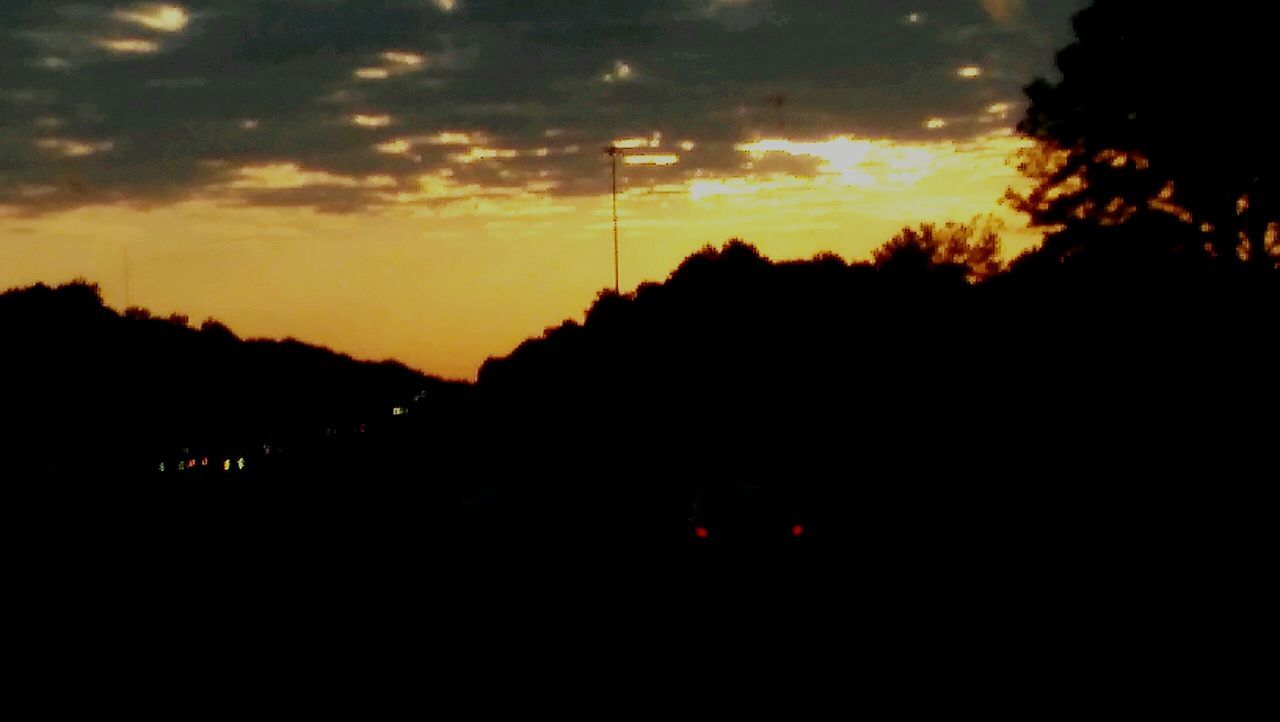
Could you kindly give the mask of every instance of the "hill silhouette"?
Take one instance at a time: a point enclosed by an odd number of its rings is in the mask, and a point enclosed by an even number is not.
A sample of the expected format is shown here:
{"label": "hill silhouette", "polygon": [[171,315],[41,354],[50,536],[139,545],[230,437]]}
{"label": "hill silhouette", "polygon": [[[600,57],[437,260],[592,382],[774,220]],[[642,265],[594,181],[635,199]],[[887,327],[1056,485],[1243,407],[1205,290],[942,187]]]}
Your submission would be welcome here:
{"label": "hill silhouette", "polygon": [[1275,271],[1181,263],[1132,228],[1091,252],[1060,260],[1052,247],[1020,257],[1011,269],[979,283],[965,281],[965,267],[935,261],[915,243],[894,239],[874,263],[847,263],[829,254],[809,261],[771,262],[740,241],[687,258],[665,283],[641,286],[633,295],[602,293],[581,324],[569,321],[481,368],[478,387],[495,438],[507,439],[514,463],[495,462],[494,476],[517,479],[531,463],[551,466],[572,499],[599,498],[602,488],[650,491],[746,482],[786,486],[840,520],[840,529],[928,529],[919,539],[934,539],[960,526],[969,540],[982,530],[1047,534],[1074,519],[1107,519],[1097,532],[1146,534],[1196,508],[1249,513],[1236,502],[1262,493],[1260,470],[1273,464],[1276,385],[1267,333],[1280,297]]}
{"label": "hill silhouette", "polygon": [[104,305],[96,287],[83,281],[52,288],[41,284],[0,294],[0,324],[6,343],[2,371],[9,384],[4,417],[8,463],[35,472],[77,478],[158,471],[162,462],[172,471],[182,459],[218,458],[210,463],[250,456],[257,462],[272,445],[277,447],[338,431],[373,426],[421,393],[448,385],[394,362],[368,363],[296,341],[240,340],[224,325],[210,319],[194,329],[184,317],[155,318],[137,307],[120,314]]}
{"label": "hill silhouette", "polygon": [[[109,311],[90,284],[23,289],[0,296],[0,328],[5,340],[7,462],[17,468],[88,481],[112,472],[209,483],[225,470],[268,487],[281,515],[300,498],[315,500],[318,517],[347,519],[367,501],[366,532],[390,514],[415,529],[425,508],[451,518],[472,539],[715,540],[710,525],[728,509],[773,507],[806,541],[840,535],[904,552],[963,540],[972,549],[1051,548],[1063,539],[1101,549],[1143,536],[1213,546],[1237,555],[1251,546],[1274,453],[1280,388],[1272,346],[1280,285],[1274,142],[1266,113],[1221,113],[1239,99],[1264,108],[1250,72],[1264,66],[1266,25],[1254,4],[1230,3],[1203,13],[1152,13],[1145,4],[1097,0],[1075,18],[1076,40],[1056,57],[1060,80],[1032,82],[1019,132],[1037,142],[1021,159],[1033,190],[1007,199],[1046,232],[1045,243],[1004,265],[994,229],[976,223],[906,228],[862,263],[827,254],[809,260],[774,262],[741,240],[695,252],[662,283],[645,283],[631,293],[602,292],[580,322],[569,320],[481,367],[477,384],[447,384],[393,364],[367,364],[295,342],[241,342],[223,324]],[[1211,58],[1166,56],[1168,48],[1201,44],[1221,50]],[[1218,29],[1247,28],[1249,43]],[[1203,139],[1229,139],[1228,154]]]}

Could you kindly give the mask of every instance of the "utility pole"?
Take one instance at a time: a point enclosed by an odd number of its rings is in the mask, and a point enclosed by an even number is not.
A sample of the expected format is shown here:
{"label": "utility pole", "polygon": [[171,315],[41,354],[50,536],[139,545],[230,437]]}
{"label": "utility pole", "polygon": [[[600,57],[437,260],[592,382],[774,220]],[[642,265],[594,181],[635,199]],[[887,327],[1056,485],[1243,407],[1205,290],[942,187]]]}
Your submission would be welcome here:
{"label": "utility pole", "polygon": [[128,251],[128,246],[123,247],[123,267],[124,275],[125,307],[126,310],[131,307],[131,288],[130,269]]}
{"label": "utility pole", "polygon": [[619,256],[619,225],[617,209],[617,181],[618,157],[623,154],[623,150],[612,144],[603,150],[605,154],[611,156],[612,166],[612,211],[615,279],[615,293],[620,293]]}

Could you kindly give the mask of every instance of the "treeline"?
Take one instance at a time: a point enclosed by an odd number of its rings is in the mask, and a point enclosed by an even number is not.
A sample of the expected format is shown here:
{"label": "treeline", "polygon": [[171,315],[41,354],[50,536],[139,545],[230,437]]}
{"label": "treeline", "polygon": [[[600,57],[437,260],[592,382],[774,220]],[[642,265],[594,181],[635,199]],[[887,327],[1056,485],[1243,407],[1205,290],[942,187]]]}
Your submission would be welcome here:
{"label": "treeline", "polygon": [[833,255],[775,264],[740,240],[692,255],[662,284],[645,284],[631,294],[602,293],[580,324],[571,320],[482,367],[478,385],[499,438],[512,439],[520,460],[539,459],[586,477],[696,478],[707,475],[868,481],[889,486],[907,477],[945,483],[972,474],[1005,481],[1094,480],[1122,468],[1152,480],[1164,473],[1199,471],[1221,479],[1230,468],[1250,478],[1245,458],[1256,459],[1274,447],[1272,406],[1279,393],[1271,344],[1280,294],[1280,272],[1250,264],[1186,267],[1149,257],[1141,270],[1115,265],[1110,254],[1054,259],[1052,245],[1019,258],[1010,269],[993,274],[985,254],[974,250],[992,241],[968,228],[906,230],[866,262],[848,263]]}
{"label": "treeline", "polygon": [[122,315],[104,305],[97,287],[84,281],[53,288],[41,284],[0,294],[0,334],[4,339],[0,373],[5,388],[2,419],[6,464],[12,469],[86,476],[136,473],[178,456],[208,454],[210,449],[250,450],[365,424],[374,423],[424,390],[443,384],[395,362],[368,363],[297,341],[240,340],[224,325],[210,319],[194,329],[184,317],[154,318],[143,309],[129,309]]}

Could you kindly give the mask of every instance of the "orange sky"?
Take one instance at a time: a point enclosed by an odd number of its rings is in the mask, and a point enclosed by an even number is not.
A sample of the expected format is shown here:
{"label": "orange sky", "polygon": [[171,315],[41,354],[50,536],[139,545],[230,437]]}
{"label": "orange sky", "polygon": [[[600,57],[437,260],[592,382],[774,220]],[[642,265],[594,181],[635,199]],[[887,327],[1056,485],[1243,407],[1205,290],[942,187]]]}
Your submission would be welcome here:
{"label": "orange sky", "polygon": [[[607,158],[601,157],[598,197],[555,196],[535,183],[501,194],[479,193],[438,172],[420,177],[418,193],[388,190],[388,205],[345,215],[295,207],[254,207],[212,191],[197,199],[142,210],[123,206],[90,206],[38,216],[0,215],[0,287],[63,282],[80,276],[99,283],[108,305],[125,306],[125,257],[128,253],[130,302],[161,314],[184,313],[194,321],[216,317],[244,337],[293,337],[368,359],[394,358],[429,373],[470,380],[486,357],[508,353],[520,340],[582,313],[600,289],[613,285]],[[1019,219],[997,205],[1006,188],[1020,182],[1009,158],[1025,142],[1002,130],[969,141],[904,142],[836,136],[804,142],[765,139],[737,147],[743,163],[735,174],[686,178],[676,185],[654,185],[644,180],[645,166],[623,166],[621,265],[623,290],[664,278],[684,257],[706,244],[741,236],[775,259],[806,258],[825,250],[861,260],[905,224],[966,219],[993,212],[1006,219],[1006,258],[1036,242]],[[377,189],[379,177],[343,178],[282,165],[241,169],[235,189],[303,189],[318,185],[351,184]],[[667,147],[652,163],[695,163],[698,149]]]}

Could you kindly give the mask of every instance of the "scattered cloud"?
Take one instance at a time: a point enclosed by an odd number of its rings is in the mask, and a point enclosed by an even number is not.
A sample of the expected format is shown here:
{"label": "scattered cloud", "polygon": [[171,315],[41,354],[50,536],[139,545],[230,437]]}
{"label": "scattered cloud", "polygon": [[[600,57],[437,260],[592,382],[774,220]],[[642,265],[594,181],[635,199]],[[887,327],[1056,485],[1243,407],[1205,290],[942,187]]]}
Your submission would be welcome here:
{"label": "scattered cloud", "polygon": [[[388,177],[410,186],[423,173],[453,172],[456,187],[545,193],[557,196],[590,195],[600,190],[601,149],[611,144],[664,162],[629,161],[637,183],[660,187],[759,171],[785,161],[780,154],[746,157],[735,146],[784,134],[797,143],[822,143],[836,137],[881,138],[889,141],[964,140],[1010,124],[1024,83],[1051,68],[1053,46],[1044,49],[1045,27],[1064,40],[1077,0],[1043,0],[1033,18],[1022,3],[917,0],[907,7],[869,0],[806,4],[792,0],[637,0],[627,3],[390,0],[373,4],[356,0],[184,0],[176,2],[6,0],[0,30],[0,204],[38,212],[101,202],[168,203],[245,181],[234,169],[285,165],[342,178]],[[268,202],[354,210],[390,201],[360,184],[334,182],[280,190]],[[818,162],[811,156],[789,156],[789,164]],[[66,159],[75,159],[77,179],[69,181]],[[1010,60],[1035,56],[1035,66]]]}
{"label": "scattered cloud", "polygon": [[113,39],[102,39],[97,42],[98,47],[113,53],[122,54],[151,54],[159,51],[159,44],[150,40],[134,38],[115,38]]}
{"label": "scattered cloud", "polygon": [[118,19],[139,25],[158,32],[173,33],[180,32],[186,28],[190,21],[190,17],[186,9],[179,5],[167,4],[148,4],[115,11],[114,16]]}
{"label": "scattered cloud", "polygon": [[43,138],[35,141],[36,147],[43,151],[69,158],[83,158],[111,151],[115,144],[111,141],[96,141],[98,142],[53,138]]}
{"label": "scattered cloud", "polygon": [[412,150],[412,144],[409,140],[403,139],[397,139],[378,144],[375,146],[378,151],[385,154],[396,155],[401,155],[406,154]]}
{"label": "scattered cloud", "polygon": [[381,114],[354,114],[350,120],[353,125],[363,128],[375,129],[380,128],[384,128],[391,125],[393,121],[391,115]]}
{"label": "scattered cloud", "polygon": [[638,154],[623,156],[624,164],[630,166],[670,166],[679,163],[680,159],[679,155],[675,154]]}

